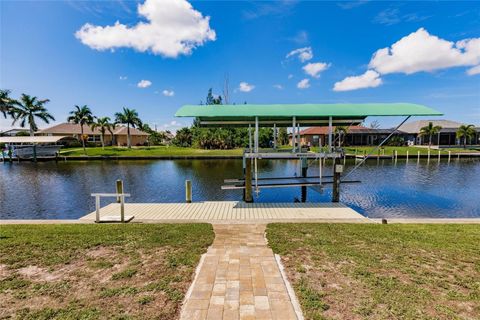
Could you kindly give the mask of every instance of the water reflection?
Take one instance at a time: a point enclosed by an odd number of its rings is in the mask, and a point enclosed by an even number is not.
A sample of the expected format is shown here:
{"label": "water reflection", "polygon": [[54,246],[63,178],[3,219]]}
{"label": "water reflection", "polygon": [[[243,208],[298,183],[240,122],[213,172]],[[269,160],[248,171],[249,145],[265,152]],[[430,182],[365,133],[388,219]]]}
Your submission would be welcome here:
{"label": "water reflection", "polygon": [[[114,192],[116,179],[124,179],[125,191],[132,193],[131,202],[182,202],[184,198],[184,181],[189,178],[193,182],[193,201],[210,200],[241,200],[241,190],[227,191],[219,189],[225,178],[242,177],[242,160],[164,160],[160,161],[110,161],[0,164],[0,219],[21,218],[77,218],[95,209],[90,192]],[[348,179],[361,180],[362,184],[343,184],[341,192],[341,201],[369,217],[480,217],[480,161],[454,159],[450,162],[430,159],[430,161],[380,160],[369,161],[354,172]],[[293,176],[299,173],[298,161],[275,160],[271,161],[259,161],[258,166],[262,177],[275,176]],[[275,189],[262,189],[255,201],[264,202],[291,202],[300,197],[300,187]],[[331,201],[331,189],[329,185],[320,191],[316,188],[308,188],[307,202]],[[308,175],[318,175],[318,166],[313,162]],[[330,175],[332,168],[328,162],[324,168],[324,175]],[[345,173],[354,167],[355,161],[347,161]]]}

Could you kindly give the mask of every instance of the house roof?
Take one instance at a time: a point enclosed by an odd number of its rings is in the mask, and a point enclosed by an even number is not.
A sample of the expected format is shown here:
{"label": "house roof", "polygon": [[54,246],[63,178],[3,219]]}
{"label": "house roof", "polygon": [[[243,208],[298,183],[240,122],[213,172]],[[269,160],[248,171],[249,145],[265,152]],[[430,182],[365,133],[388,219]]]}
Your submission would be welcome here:
{"label": "house roof", "polygon": [[[353,134],[359,134],[363,133],[368,134],[389,134],[395,129],[380,129],[370,128],[362,126],[352,126],[348,127],[348,133]],[[327,135],[328,133],[328,127],[311,127],[300,131],[300,135]],[[335,127],[333,127],[332,130],[335,131]],[[399,130],[397,130],[398,133],[402,132]]]}
{"label": "house roof", "polygon": [[17,136],[9,137],[11,136],[6,136],[4,137],[0,137],[0,143],[54,143],[59,141],[60,140],[69,137],[63,136]]}
{"label": "house roof", "polygon": [[228,124],[238,126],[252,124],[257,116],[262,125],[271,125],[275,123],[279,125],[289,126],[293,117],[302,125],[327,125],[329,117],[333,118],[335,124],[357,124],[364,120],[367,116],[425,116],[442,115],[442,113],[422,105],[406,103],[377,103],[345,104],[272,104],[216,105],[186,105],[182,107],[176,112],[175,116],[180,117],[197,117],[202,125],[209,125],[220,126]]}
{"label": "house roof", "polygon": [[440,126],[444,129],[455,129],[459,128],[462,124],[462,123],[454,121],[448,120],[418,120],[416,121],[408,122],[402,125],[399,129],[400,130],[409,133],[419,133],[421,128],[429,125],[430,121],[435,126]]}
{"label": "house roof", "polygon": [[[81,134],[81,127],[79,124],[69,123],[60,123],[62,124],[55,125],[51,127],[38,131],[37,134],[64,134],[66,135]],[[93,131],[90,126],[84,125],[83,129],[85,134],[90,135],[94,134],[99,136],[100,132],[97,127]],[[127,127],[123,126],[117,126],[113,131],[114,135],[127,135]],[[136,128],[130,128],[131,135],[148,135],[148,134]],[[108,132],[105,134],[109,134]]]}

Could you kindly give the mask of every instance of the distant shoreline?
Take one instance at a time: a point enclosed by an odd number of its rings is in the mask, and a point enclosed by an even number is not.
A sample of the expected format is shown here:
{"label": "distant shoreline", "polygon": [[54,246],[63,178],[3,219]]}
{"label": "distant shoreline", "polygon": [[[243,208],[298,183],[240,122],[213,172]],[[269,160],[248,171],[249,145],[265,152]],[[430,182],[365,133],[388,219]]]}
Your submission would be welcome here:
{"label": "distant shoreline", "polygon": [[[40,158],[37,159],[38,162],[59,161],[103,161],[140,160],[226,160],[230,159],[235,160],[242,159],[242,155],[163,155],[141,156],[81,156],[65,156],[59,155],[58,157]],[[450,157],[452,161],[462,157],[462,159],[469,158],[480,158],[480,153],[452,153]],[[372,155],[366,160],[395,160],[395,157],[391,155]],[[428,155],[424,154],[416,155],[409,155],[408,159],[413,161],[419,158],[422,159],[428,159]],[[362,155],[347,154],[346,159],[363,159]],[[32,159],[13,159],[13,162],[32,162]],[[399,154],[396,159],[406,160],[408,156]],[[441,154],[440,156],[441,160],[448,159],[448,154]],[[432,161],[438,159],[438,154],[429,156]],[[6,163],[10,162],[6,157],[5,162]]]}

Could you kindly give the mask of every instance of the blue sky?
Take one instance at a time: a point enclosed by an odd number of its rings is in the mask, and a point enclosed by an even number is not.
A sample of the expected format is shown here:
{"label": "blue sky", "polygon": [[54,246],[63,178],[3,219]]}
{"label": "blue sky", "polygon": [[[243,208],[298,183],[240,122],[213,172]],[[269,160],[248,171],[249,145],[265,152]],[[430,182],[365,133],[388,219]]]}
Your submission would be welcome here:
{"label": "blue sky", "polygon": [[[0,88],[12,90],[13,97],[26,93],[51,100],[48,107],[59,122],[63,122],[74,105],[88,104],[97,116],[111,116],[125,106],[136,109],[144,121],[161,129],[174,129],[190,123],[188,119],[174,119],[174,113],[182,104],[195,104],[204,99],[210,86],[216,94],[222,93],[224,78],[228,75],[230,86],[230,103],[269,103],[408,102],[424,104],[444,112],[444,118],[480,125],[480,2],[384,2],[364,1],[342,2],[299,2],[295,1],[259,2],[161,0],[123,1],[1,1]],[[383,126],[392,126],[401,119],[381,118]],[[0,128],[7,128],[11,122],[1,119]]]}

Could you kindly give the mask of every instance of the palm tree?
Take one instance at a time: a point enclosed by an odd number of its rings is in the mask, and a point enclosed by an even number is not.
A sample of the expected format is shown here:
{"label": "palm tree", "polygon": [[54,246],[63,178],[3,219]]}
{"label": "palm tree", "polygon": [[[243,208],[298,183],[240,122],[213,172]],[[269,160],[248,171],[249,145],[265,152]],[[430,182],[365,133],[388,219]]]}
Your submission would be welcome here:
{"label": "palm tree", "polygon": [[101,140],[102,148],[103,150],[105,146],[104,137],[107,130],[111,133],[113,138],[112,126],[114,126],[114,124],[110,123],[110,118],[108,117],[103,117],[99,118],[96,118],[96,122],[95,120],[91,125],[92,132],[96,128],[98,128],[100,132],[101,136]]}
{"label": "palm tree", "polygon": [[343,141],[342,140],[342,134],[343,136],[343,140],[344,138],[348,132],[348,127],[344,126],[336,126],[335,128],[335,132],[336,134],[337,132],[339,141],[338,142],[338,146],[341,147]]}
{"label": "palm tree", "polygon": [[14,101],[13,99],[9,97],[10,91],[8,90],[4,90],[0,89],[0,113],[2,113],[5,119],[6,117],[7,119],[7,114],[11,113],[13,107]]}
{"label": "palm tree", "polygon": [[18,121],[20,121],[20,125],[23,129],[28,122],[30,136],[34,136],[34,132],[38,130],[38,128],[34,118],[38,118],[46,123],[50,123],[50,120],[54,121],[55,119],[47,110],[44,106],[50,99],[39,100],[34,95],[34,97],[24,94],[22,94],[19,101],[12,101],[12,105],[9,112],[13,118],[12,126]]}
{"label": "palm tree", "polygon": [[439,133],[442,128],[441,126],[434,126],[432,122],[428,122],[430,123],[426,126],[421,128],[419,133],[421,137],[422,136],[429,136],[429,147],[431,146],[432,142],[432,136]]}
{"label": "palm tree", "polygon": [[474,128],[474,125],[461,125],[458,129],[456,133],[456,137],[459,139],[463,138],[464,146],[465,149],[466,147],[467,138],[473,139],[474,137],[476,132]]}
{"label": "palm tree", "polygon": [[75,124],[79,124],[81,129],[81,139],[84,152],[85,154],[86,152],[85,146],[84,131],[83,126],[86,125],[91,125],[93,122],[94,118],[92,113],[90,109],[87,105],[85,105],[81,107],[77,105],[74,106],[75,110],[71,111],[69,115],[72,115],[67,118],[67,121]]}
{"label": "palm tree", "polygon": [[140,127],[142,126],[142,122],[140,119],[136,110],[124,107],[123,112],[119,112],[115,114],[115,123],[118,124],[126,124],[127,126],[127,144],[128,148],[131,148],[130,126],[134,128],[136,127]]}

